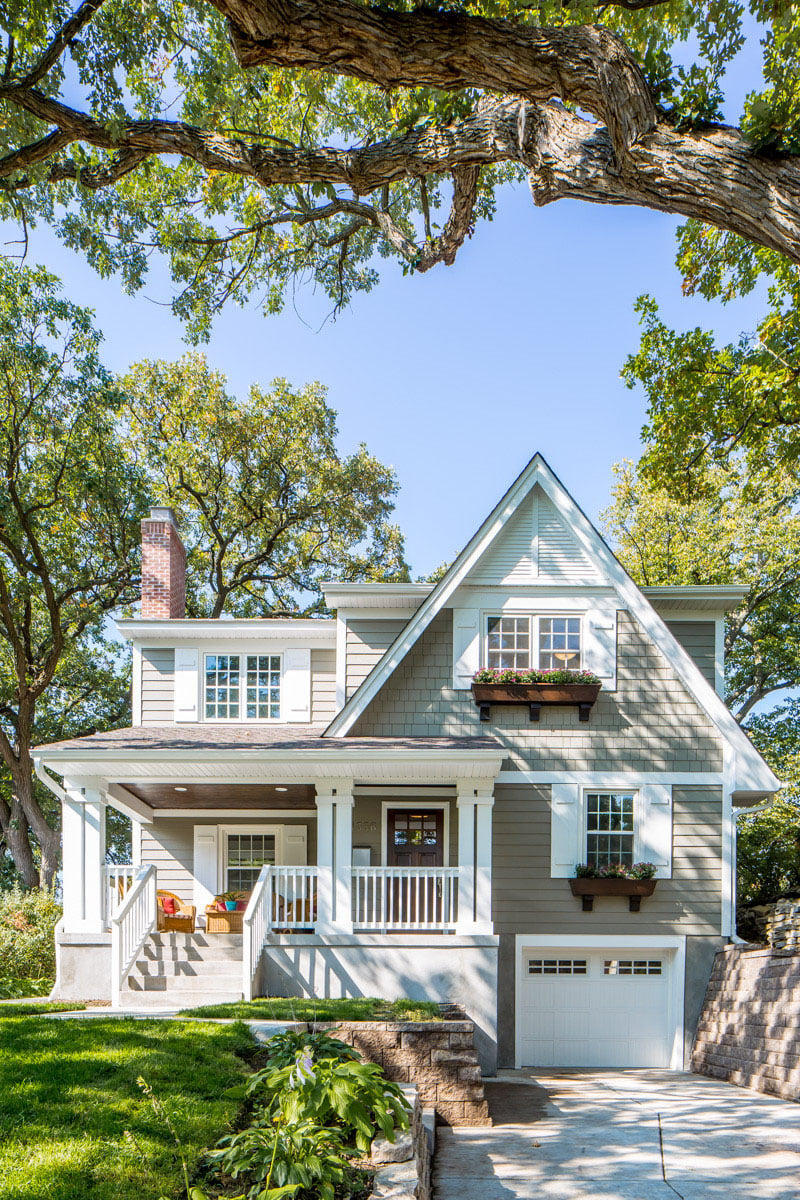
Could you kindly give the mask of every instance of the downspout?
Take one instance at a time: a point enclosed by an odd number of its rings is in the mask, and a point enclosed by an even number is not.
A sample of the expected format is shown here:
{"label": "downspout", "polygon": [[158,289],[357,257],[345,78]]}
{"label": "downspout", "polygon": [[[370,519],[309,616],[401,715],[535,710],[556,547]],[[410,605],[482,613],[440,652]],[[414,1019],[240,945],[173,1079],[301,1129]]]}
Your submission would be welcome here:
{"label": "downspout", "polygon": [[67,799],[64,790],[54,777],[47,773],[43,765],[40,757],[33,757],[34,771],[37,777],[58,800],[61,804]]}
{"label": "downspout", "polygon": [[740,817],[759,814],[766,811],[773,806],[777,798],[777,792],[768,801],[760,805],[752,807],[732,808],[733,840],[733,862],[734,866],[733,895],[733,925],[731,943],[735,945],[747,944],[744,939],[740,938],[736,932],[737,902],[737,891],[738,835],[738,821]]}

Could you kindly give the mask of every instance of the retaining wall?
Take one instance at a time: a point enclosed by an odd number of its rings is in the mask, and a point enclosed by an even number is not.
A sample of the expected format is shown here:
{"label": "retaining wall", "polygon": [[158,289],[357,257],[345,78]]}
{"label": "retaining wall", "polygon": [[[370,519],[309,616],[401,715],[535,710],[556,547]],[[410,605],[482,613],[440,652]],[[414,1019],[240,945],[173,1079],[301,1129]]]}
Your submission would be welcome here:
{"label": "retaining wall", "polygon": [[456,1126],[491,1125],[480,1067],[475,1049],[473,1023],[467,1019],[424,1022],[356,1022],[325,1025],[332,1034],[359,1050],[363,1057],[382,1066],[388,1078],[394,1082],[416,1084],[423,1107],[433,1107],[440,1123]]}
{"label": "retaining wall", "polygon": [[769,948],[751,948],[736,945],[724,947],[716,956],[692,1050],[691,1067],[693,1071],[789,1099],[800,1100],[800,952],[782,953]]}

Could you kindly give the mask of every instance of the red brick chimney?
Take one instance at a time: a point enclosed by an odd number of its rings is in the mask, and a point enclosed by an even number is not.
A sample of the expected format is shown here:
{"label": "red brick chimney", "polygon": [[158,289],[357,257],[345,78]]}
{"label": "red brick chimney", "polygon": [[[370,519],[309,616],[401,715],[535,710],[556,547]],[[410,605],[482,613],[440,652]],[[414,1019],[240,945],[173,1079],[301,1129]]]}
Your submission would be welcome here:
{"label": "red brick chimney", "polygon": [[142,618],[161,619],[183,618],[185,614],[185,569],[186,551],[178,531],[176,518],[172,509],[168,507],[151,507],[149,517],[142,520],[142,579],[141,614]]}

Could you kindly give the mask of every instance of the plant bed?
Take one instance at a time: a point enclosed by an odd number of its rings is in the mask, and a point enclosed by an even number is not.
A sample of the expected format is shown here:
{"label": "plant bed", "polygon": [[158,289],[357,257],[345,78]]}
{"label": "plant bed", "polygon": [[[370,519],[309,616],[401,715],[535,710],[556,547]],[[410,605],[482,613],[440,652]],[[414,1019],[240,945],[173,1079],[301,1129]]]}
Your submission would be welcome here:
{"label": "plant bed", "polygon": [[651,896],[654,892],[657,881],[653,878],[640,879],[579,877],[570,879],[569,883],[573,895],[582,898],[582,911],[592,911],[595,897],[621,896],[628,897],[629,912],[640,912],[641,898]]}
{"label": "plant bed", "polygon": [[587,722],[592,708],[601,690],[601,681],[589,672],[553,671],[500,671],[484,670],[477,673],[472,682],[473,698],[480,711],[480,721],[489,721],[491,705],[513,705],[528,704],[530,721],[539,721],[541,706],[578,706],[580,721]]}

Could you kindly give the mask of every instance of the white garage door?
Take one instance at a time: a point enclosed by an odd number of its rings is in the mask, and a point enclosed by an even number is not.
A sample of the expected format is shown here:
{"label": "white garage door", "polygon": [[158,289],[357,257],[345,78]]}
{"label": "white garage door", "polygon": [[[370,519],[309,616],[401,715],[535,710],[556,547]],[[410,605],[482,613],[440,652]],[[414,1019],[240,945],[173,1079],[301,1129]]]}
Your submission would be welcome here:
{"label": "white garage door", "polygon": [[562,1067],[669,1067],[671,1058],[674,1022],[670,1011],[672,954],[664,950],[636,949],[553,949],[527,948],[522,951],[518,1035],[523,1066]]}

